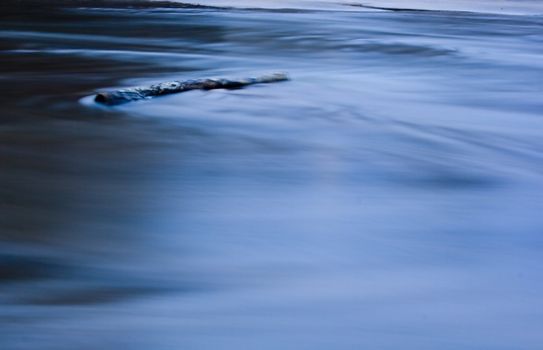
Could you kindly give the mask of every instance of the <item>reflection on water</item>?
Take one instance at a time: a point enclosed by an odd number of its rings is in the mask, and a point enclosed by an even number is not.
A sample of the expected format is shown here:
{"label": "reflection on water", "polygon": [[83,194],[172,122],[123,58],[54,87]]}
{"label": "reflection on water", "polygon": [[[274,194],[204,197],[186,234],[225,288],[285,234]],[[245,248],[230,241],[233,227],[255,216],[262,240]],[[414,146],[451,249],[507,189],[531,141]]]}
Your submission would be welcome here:
{"label": "reflection on water", "polygon": [[[1,349],[249,349],[538,349],[542,341],[542,268],[543,152],[542,125],[543,38],[541,17],[439,12],[392,12],[358,8],[342,11],[235,9],[189,6],[184,4],[79,0],[48,3],[6,1],[0,19],[0,79],[2,84],[0,124],[0,345]],[[111,108],[98,107],[84,99],[98,90],[177,79],[254,76],[275,71],[289,71],[292,81],[232,91],[194,91]]]}

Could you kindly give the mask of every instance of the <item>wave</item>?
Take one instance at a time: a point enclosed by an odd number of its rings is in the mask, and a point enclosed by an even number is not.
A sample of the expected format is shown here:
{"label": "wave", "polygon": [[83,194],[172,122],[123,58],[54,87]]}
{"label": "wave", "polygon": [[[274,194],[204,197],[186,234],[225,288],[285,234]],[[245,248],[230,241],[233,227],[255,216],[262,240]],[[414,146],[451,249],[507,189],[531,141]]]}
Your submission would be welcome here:
{"label": "wave", "polygon": [[[369,11],[373,10],[384,11],[452,11],[488,13],[516,15],[543,15],[543,2],[536,0],[522,0],[518,1],[494,0],[401,0],[367,0],[363,1],[335,0],[218,0],[199,0],[193,4],[188,1],[179,1],[173,0],[174,3],[182,3],[186,5],[194,5],[216,7],[239,8],[284,9],[327,10],[359,11],[364,10]],[[150,1],[165,2],[162,0],[152,0]]]}
{"label": "wave", "polygon": [[80,8],[152,9],[157,8],[180,8],[201,10],[248,9],[254,10],[258,9],[265,10],[304,10],[368,12],[377,11],[443,11],[514,15],[534,15],[539,16],[543,15],[543,1],[537,0],[520,0],[516,1],[498,0],[367,0],[53,0],[46,2],[39,0],[4,0],[0,5],[4,15],[9,15],[15,8],[24,7],[33,12],[55,7]]}

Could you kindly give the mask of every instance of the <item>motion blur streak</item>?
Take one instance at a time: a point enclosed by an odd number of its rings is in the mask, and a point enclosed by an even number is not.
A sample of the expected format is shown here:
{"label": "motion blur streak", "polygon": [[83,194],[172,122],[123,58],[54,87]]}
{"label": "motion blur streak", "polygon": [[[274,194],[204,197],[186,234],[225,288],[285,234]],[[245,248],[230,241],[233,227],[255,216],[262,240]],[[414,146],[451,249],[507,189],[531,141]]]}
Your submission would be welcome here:
{"label": "motion blur streak", "polygon": [[[267,10],[264,2],[206,2],[196,5],[158,1],[75,0],[33,1],[5,0],[0,9],[0,350],[114,350],[302,349],[537,350],[543,343],[543,177],[543,16],[528,11],[535,2],[514,2],[524,10],[470,12],[377,10],[343,3],[295,1]],[[92,103],[96,91],[195,78],[257,76],[276,71],[288,72],[292,81],[234,90],[195,91],[107,108]],[[451,8],[461,11],[462,0]]]}

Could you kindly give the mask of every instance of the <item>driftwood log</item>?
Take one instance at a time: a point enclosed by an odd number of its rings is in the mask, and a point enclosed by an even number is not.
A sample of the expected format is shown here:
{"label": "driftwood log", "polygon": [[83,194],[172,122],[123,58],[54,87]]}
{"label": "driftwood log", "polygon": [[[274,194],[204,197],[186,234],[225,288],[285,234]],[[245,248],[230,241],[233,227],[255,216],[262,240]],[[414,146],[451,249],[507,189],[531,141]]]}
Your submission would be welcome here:
{"label": "driftwood log", "polygon": [[95,97],[95,102],[110,106],[170,94],[179,93],[187,91],[201,89],[201,90],[222,89],[238,89],[248,85],[279,82],[288,80],[288,76],[282,72],[254,78],[248,78],[236,80],[222,79],[202,79],[182,81],[174,81],[155,84],[148,87],[138,87],[98,93]]}

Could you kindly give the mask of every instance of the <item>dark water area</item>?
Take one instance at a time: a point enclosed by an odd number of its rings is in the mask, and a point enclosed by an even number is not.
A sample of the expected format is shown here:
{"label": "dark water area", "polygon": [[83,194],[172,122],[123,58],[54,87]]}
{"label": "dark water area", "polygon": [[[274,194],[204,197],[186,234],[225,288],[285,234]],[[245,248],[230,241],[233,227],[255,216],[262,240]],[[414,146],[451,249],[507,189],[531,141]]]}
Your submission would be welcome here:
{"label": "dark water area", "polygon": [[[543,342],[543,98],[543,17],[441,11],[383,11],[362,8],[346,11],[212,7],[163,2],[75,1],[4,1],[0,7],[0,349],[154,349],[540,349]],[[236,90],[193,91],[109,108],[96,105],[89,96],[101,90],[204,77],[249,77],[277,71],[288,72],[291,81]]]}

